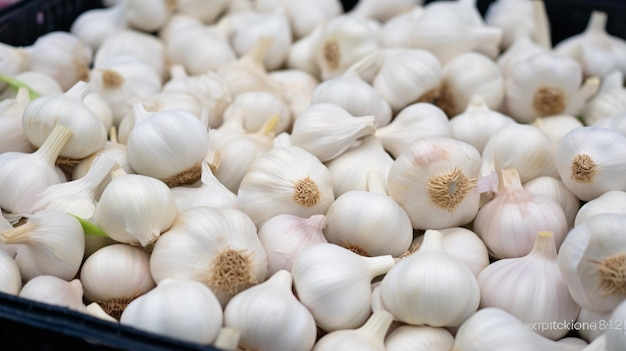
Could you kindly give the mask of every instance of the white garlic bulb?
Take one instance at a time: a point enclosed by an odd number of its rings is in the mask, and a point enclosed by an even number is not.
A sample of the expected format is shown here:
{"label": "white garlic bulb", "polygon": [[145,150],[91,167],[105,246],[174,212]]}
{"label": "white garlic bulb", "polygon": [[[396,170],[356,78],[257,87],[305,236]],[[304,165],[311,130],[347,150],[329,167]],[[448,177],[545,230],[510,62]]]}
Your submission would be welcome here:
{"label": "white garlic bulb", "polygon": [[22,280],[20,271],[18,266],[13,257],[3,250],[0,250],[0,292],[13,295],[18,295],[22,287]]}
{"label": "white garlic bulb", "polygon": [[565,185],[562,181],[553,177],[545,176],[541,176],[523,184],[524,189],[531,192],[556,201],[563,208],[566,218],[567,224],[570,229],[574,226],[575,220],[580,208],[580,201]]}
{"label": "white garlic bulb", "polygon": [[576,214],[575,221],[574,223],[576,226],[582,223],[589,218],[599,214],[608,213],[621,214],[626,215],[626,207],[623,206],[626,200],[626,192],[616,190],[614,191],[608,191],[594,199],[587,202],[582,205]]}
{"label": "white garlic bulb", "polygon": [[319,80],[313,75],[305,71],[294,69],[282,69],[269,72],[269,79],[277,83],[283,88],[280,90],[284,91],[283,99],[288,106],[294,119],[306,110],[311,104],[311,98],[315,87],[319,84]]}
{"label": "white garlic bulb", "polygon": [[286,62],[286,67],[289,69],[296,69],[307,73],[313,76],[317,79],[320,79],[320,68],[318,65],[316,58],[316,54],[317,44],[321,37],[323,27],[325,26],[325,22],[317,24],[307,35],[301,37],[293,42],[289,50]]}
{"label": "white garlic bulb", "polygon": [[87,258],[81,267],[80,276],[85,296],[89,301],[96,302],[101,305],[104,312],[118,320],[126,307],[132,300],[146,293],[156,286],[150,274],[150,254],[141,248],[125,244],[115,244],[106,246],[96,251]]}
{"label": "white garlic bulb", "polygon": [[314,155],[322,162],[327,162],[339,156],[351,147],[355,142],[364,137],[374,134],[376,127],[376,116],[353,115],[339,105],[332,103],[322,103],[314,103],[295,120],[291,134],[291,141],[293,145],[300,147]]}
{"label": "white garlic bulb", "polygon": [[557,249],[560,247],[568,231],[567,222],[563,208],[555,201],[525,190],[522,185],[518,172],[514,168],[500,171],[500,184],[494,198],[481,207],[474,220],[473,229],[483,240],[494,257],[503,258],[521,257],[529,253],[533,246],[537,232],[542,231],[551,231],[554,235]]}
{"label": "white garlic bulb", "polygon": [[176,10],[177,4],[178,3],[166,0],[149,1],[141,0],[124,0],[124,14],[125,20],[128,26],[143,32],[153,32],[157,31],[163,27],[172,13]]}
{"label": "white garlic bulb", "polygon": [[[481,290],[481,308],[494,307],[503,309],[525,323],[535,323],[539,324],[575,320],[580,308],[569,294],[567,285],[561,275],[557,262],[557,250],[554,235],[550,232],[537,232],[532,251],[523,257],[498,260],[485,268],[478,276],[478,280]],[[537,330],[539,334],[555,341],[569,333],[569,327],[565,325],[561,327]]]}
{"label": "white garlic bulb", "polygon": [[96,116],[101,121],[105,128],[108,132],[113,126],[114,120],[113,113],[111,108],[105,100],[97,93],[89,93],[83,100],[87,107],[93,111]]}
{"label": "white garlic bulb", "polygon": [[178,186],[171,188],[172,193],[175,199],[179,213],[183,212],[190,208],[198,206],[238,208],[237,195],[227,189],[215,176],[208,162],[202,162],[202,171],[200,185],[196,187],[190,186]]}
{"label": "white garlic bulb", "polygon": [[414,7],[422,4],[424,0],[401,0],[389,1],[384,4],[378,1],[365,0],[357,2],[357,3],[353,9],[349,11],[349,15],[364,18],[370,18],[375,19],[383,23],[396,16],[410,10]]}
{"label": "white garlic bulb", "polygon": [[388,193],[405,209],[411,220],[413,227],[417,229],[440,229],[467,224],[473,219],[478,211],[480,195],[476,190],[476,185],[480,164],[480,155],[474,147],[466,143],[449,138],[432,137],[416,140],[395,160],[388,174]]}
{"label": "white garlic bulb", "polygon": [[313,245],[327,242],[323,230],[327,222],[326,216],[322,214],[313,215],[307,218],[297,216],[288,214],[279,214],[266,221],[258,230],[258,236],[267,254],[269,275],[272,275],[280,270],[285,270],[290,271],[294,261],[300,253],[306,248]]}
{"label": "white garlic bulb", "polygon": [[6,98],[0,102],[0,129],[4,135],[0,143],[0,153],[13,151],[14,152],[20,152],[29,153],[34,151],[35,149],[26,136],[22,124],[22,119],[23,113],[30,101],[28,91],[24,88],[20,88],[15,98]]}
{"label": "white garlic bulb", "polygon": [[553,116],[541,117],[535,119],[532,124],[546,133],[553,143],[552,149],[556,152],[560,143],[565,135],[574,129],[575,129],[584,125],[577,117],[570,115],[557,115]]}
{"label": "white garlic bulb", "polygon": [[[342,3],[337,0],[327,0],[314,2],[303,0],[291,0],[287,1],[279,1],[280,4],[285,7],[290,23],[294,38],[300,38],[312,32],[319,23],[327,22],[333,18],[341,15],[343,10]],[[254,3],[257,10],[263,12],[269,12],[275,10],[275,5],[273,0],[263,1],[256,0]]]}
{"label": "white garlic bulb", "polygon": [[209,2],[201,0],[178,0],[176,6],[176,12],[190,16],[191,16],[205,23],[212,23],[228,8],[229,1],[223,0],[211,1]]}
{"label": "white garlic bulb", "polygon": [[102,8],[96,8],[90,9],[78,15],[71,25],[69,31],[83,42],[89,46],[92,50],[96,51],[107,37],[117,31],[126,28],[127,26],[124,16],[125,6],[119,3],[118,5]]}
{"label": "white garlic bulb", "polygon": [[462,113],[452,117],[449,122],[450,134],[454,138],[472,145],[482,154],[486,144],[490,138],[497,130],[506,125],[516,123],[512,118],[489,108],[482,96],[477,94],[472,97],[467,107]]}
{"label": "white garlic bulb", "polygon": [[384,342],[385,336],[393,321],[392,315],[383,310],[379,310],[372,313],[364,324],[356,329],[347,328],[330,332],[318,340],[313,349],[315,351],[350,350],[357,350],[380,351],[386,350]]}
{"label": "white garlic bulb", "polygon": [[83,293],[82,285],[79,279],[74,279],[69,281],[50,275],[41,275],[27,282],[22,288],[19,294],[20,297],[26,299],[63,307],[82,312],[86,312],[85,307],[82,301]]}
{"label": "white garlic bulb", "polygon": [[[183,184],[193,184],[201,178],[201,163],[207,153],[208,141],[208,133],[204,124],[195,116],[185,110],[165,110],[141,116],[129,135],[127,143],[127,156],[129,164],[137,173],[153,177],[161,180],[171,187]],[[142,105],[138,103],[134,108],[141,109]]]}
{"label": "white garlic bulb", "polygon": [[132,301],[123,312],[120,320],[121,324],[169,337],[199,344],[210,344],[216,339],[222,325],[223,319],[222,309],[214,293],[206,286],[198,282],[187,280],[166,279],[158,283],[157,287]]}
{"label": "white garlic bulb", "polygon": [[394,111],[399,111],[403,108],[415,102],[433,102],[437,95],[437,91],[441,81],[442,71],[441,65],[436,57],[431,53],[425,50],[415,49],[388,49],[383,52],[384,57],[381,66],[371,84],[382,97],[387,100]]}
{"label": "white garlic bulb", "polygon": [[30,201],[30,196],[53,184],[57,184],[66,181],[61,170],[55,166],[55,162],[60,152],[72,137],[72,131],[61,124],[57,124],[38,150],[32,153],[10,152],[0,153],[0,208],[7,212],[14,212],[18,210],[21,201]]}
{"label": "white garlic bulb", "polygon": [[349,191],[336,198],[329,208],[326,214],[327,221],[324,234],[328,241],[347,248],[363,256],[377,256],[386,255],[399,256],[409,249],[413,235],[413,229],[408,215],[398,203],[386,193],[384,179],[380,172],[370,171],[367,176],[367,191],[359,190]]}
{"label": "white garlic bulb", "polygon": [[558,258],[559,267],[572,297],[581,307],[596,312],[607,312],[616,308],[624,299],[626,295],[626,282],[620,273],[623,269],[625,254],[624,255],[626,242],[619,234],[626,222],[626,216],[609,213],[592,216],[573,228],[566,237],[559,251]]}
{"label": "white garlic bulb", "polygon": [[39,36],[31,48],[29,59],[29,70],[45,73],[53,77],[57,80],[64,91],[69,89],[80,81],[89,81],[89,70],[93,55],[91,48],[84,43],[76,36],[68,32],[54,31],[49,33]]}
{"label": "white garlic bulb", "polygon": [[556,156],[556,166],[562,181],[578,198],[584,201],[591,201],[609,190],[626,190],[626,180],[621,176],[626,168],[626,159],[622,151],[626,145],[626,136],[612,130],[595,126],[588,126],[575,129],[565,135],[559,146]]}
{"label": "white garlic bulb", "polygon": [[357,328],[365,322],[371,313],[371,280],[376,277],[385,273],[396,263],[391,255],[371,257],[360,256],[340,246],[329,243],[320,243],[307,248],[298,255],[293,263],[291,272],[293,276],[294,285],[298,298],[312,313],[318,326],[328,332],[343,329]]}
{"label": "white garlic bulb", "polygon": [[326,166],[314,155],[297,146],[287,145],[274,148],[256,160],[242,179],[237,193],[240,209],[248,215],[259,228],[268,219],[279,214],[291,214],[306,217],[316,214],[324,214],[335,199],[332,184],[332,176]]}
{"label": "white garlic bulb", "polygon": [[22,125],[26,136],[34,146],[40,147],[57,124],[62,124],[72,130],[72,137],[59,155],[69,159],[70,165],[75,160],[81,159],[101,149],[105,144],[107,137],[107,132],[104,125],[91,109],[83,101],[89,91],[89,84],[80,80],[66,92],[60,95],[46,96],[41,97],[31,102],[24,111],[22,119]]}
{"label": "white garlic bulb", "polygon": [[[176,204],[170,189],[161,181],[148,176],[136,174],[123,174],[115,176],[119,169],[113,173],[113,178],[104,190],[95,208],[94,221],[100,227],[112,238],[118,242],[136,244],[143,246],[149,245],[158,239],[161,234],[172,226],[178,215]],[[129,192],[134,196],[128,196]]]}
{"label": "white garlic bulb", "polygon": [[450,60],[443,67],[440,88],[435,103],[438,106],[450,117],[457,115],[464,111],[467,107],[474,95],[481,95],[489,108],[498,111],[505,97],[505,79],[502,73],[494,61],[485,55],[477,52],[466,52],[459,55]]}
{"label": "white garlic bulb", "polygon": [[83,228],[76,218],[61,211],[45,210],[28,216],[25,224],[14,228],[5,230],[0,233],[0,243],[3,247],[15,260],[21,273],[22,279],[25,283],[39,275],[52,275],[61,279],[70,280],[76,275],[82,262],[85,246]]}
{"label": "white garlic bulb", "polygon": [[612,71],[603,77],[598,93],[589,100],[580,113],[585,125],[593,125],[597,123],[603,118],[626,112],[626,90],[623,85],[624,79],[624,74],[620,71]]}
{"label": "white garlic bulb", "polygon": [[454,336],[447,330],[439,327],[402,325],[389,333],[385,339],[385,349],[388,351],[403,351],[420,350],[443,351],[447,351],[451,350],[454,343]]}
{"label": "white garlic bulb", "polygon": [[410,144],[419,139],[430,137],[450,137],[451,133],[448,118],[442,109],[430,103],[421,102],[408,105],[400,111],[388,125],[378,128],[375,132],[375,136],[383,143],[384,147],[394,158],[398,158],[402,152],[409,148]]}
{"label": "white garlic bulb", "polygon": [[419,17],[423,14],[424,10],[422,6],[414,6],[412,9],[396,15],[384,22],[378,34],[377,38],[382,47],[389,48],[406,48],[410,46],[411,32],[412,28],[419,19]]}
{"label": "white garlic bulb", "polygon": [[367,174],[371,171],[376,171],[381,173],[385,179],[385,187],[388,173],[394,161],[392,157],[386,151],[380,139],[374,135],[365,137],[360,141],[358,145],[352,147],[333,159],[325,163],[331,173],[333,186],[334,195],[337,197],[348,191],[355,190],[367,190]]}
{"label": "white garlic bulb", "polygon": [[224,111],[222,118],[225,124],[230,122],[236,114],[241,113],[243,118],[243,126],[246,131],[252,133],[257,132],[262,129],[267,122],[275,115],[280,116],[273,131],[278,134],[292,128],[292,116],[288,106],[282,99],[272,92],[262,91],[252,91],[239,94]]}
{"label": "white garlic bulb", "polygon": [[[157,283],[169,278],[193,280],[198,281],[211,288],[223,306],[237,293],[265,280],[267,273],[267,255],[257,235],[256,228],[248,216],[236,209],[198,206],[181,213],[172,228],[162,235],[156,243],[150,259],[151,273]],[[196,259],[190,260],[189,255],[193,255]]]}
{"label": "white garlic bulb", "polygon": [[240,345],[245,348],[260,350],[311,350],[316,340],[316,327],[314,318],[309,310],[297,300],[292,291],[292,276],[287,270],[279,270],[264,282],[243,291],[231,299],[224,310],[224,326],[237,328],[240,332]]}

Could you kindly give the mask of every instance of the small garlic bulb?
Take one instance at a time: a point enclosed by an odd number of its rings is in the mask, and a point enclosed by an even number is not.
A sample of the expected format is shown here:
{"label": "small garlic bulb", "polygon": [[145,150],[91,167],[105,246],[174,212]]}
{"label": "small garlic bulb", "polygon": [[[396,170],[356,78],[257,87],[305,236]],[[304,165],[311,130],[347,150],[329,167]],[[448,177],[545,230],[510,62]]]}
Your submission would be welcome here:
{"label": "small garlic bulb", "polygon": [[0,292],[13,295],[18,295],[22,287],[22,280],[19,268],[13,257],[3,250],[0,250]]}
{"label": "small garlic bulb", "polygon": [[626,192],[617,190],[613,191],[608,191],[594,199],[589,201],[582,205],[576,214],[575,221],[574,223],[576,226],[582,223],[589,218],[604,213],[610,213],[626,215],[626,207],[622,205],[626,202]]}
{"label": "small garlic bulb", "polygon": [[589,100],[580,113],[585,125],[593,125],[597,123],[602,119],[607,117],[626,112],[626,90],[623,85],[624,79],[624,74],[620,71],[612,71],[603,77],[599,92]]}
{"label": "small garlic bulb", "polygon": [[480,195],[476,190],[477,179],[480,166],[480,155],[474,147],[466,143],[449,138],[432,137],[416,140],[394,162],[388,174],[388,193],[407,211],[414,229],[440,229],[467,224],[473,219],[478,211]]}
{"label": "small garlic bulb", "polygon": [[19,152],[30,153],[35,150],[33,146],[26,136],[22,124],[22,117],[25,109],[30,102],[28,91],[24,88],[20,88],[15,98],[6,98],[0,102],[0,129],[4,135],[0,143],[0,153],[9,152]]}
{"label": "small garlic bulb", "polygon": [[376,127],[376,116],[369,115],[365,116],[361,115],[357,116],[353,115],[339,105],[332,103],[321,103],[313,104],[300,115],[294,123],[291,135],[291,141],[293,145],[300,147],[317,157],[321,162],[327,162],[339,156],[351,147],[358,140],[375,133]]}
{"label": "small garlic bulb", "polygon": [[385,340],[385,347],[386,351],[408,351],[419,350],[442,351],[447,351],[451,350],[454,343],[454,337],[447,329],[427,326],[402,325],[389,333]]}
{"label": "small garlic bulb", "polygon": [[621,176],[626,169],[626,155],[622,152],[626,146],[626,136],[612,130],[595,126],[575,128],[565,136],[559,146],[556,156],[556,166],[561,179],[569,190],[573,192],[578,198],[584,201],[591,201],[609,190],[626,190],[626,180]]}
{"label": "small garlic bulb", "polygon": [[[103,229],[109,237],[119,242],[146,246],[157,240],[159,236],[173,225],[178,215],[176,204],[170,189],[162,181],[144,175],[134,174],[119,174],[120,170],[113,173],[113,178],[104,190],[95,208],[94,219],[95,223]],[[127,196],[130,192],[134,196]]]}
{"label": "small garlic bulb", "polygon": [[156,286],[150,272],[150,255],[144,249],[124,244],[115,244],[106,246],[96,251],[87,258],[83,264],[80,273],[80,279],[83,285],[84,295],[89,301],[96,302],[103,308],[104,312],[118,320],[126,307],[132,300],[146,293]]}
{"label": "small garlic bulb", "polygon": [[373,256],[390,255],[397,257],[409,249],[413,235],[413,229],[408,215],[398,203],[386,193],[384,179],[379,172],[371,171],[367,177],[368,191],[359,190],[349,191],[336,198],[326,213],[327,223],[323,233],[329,242],[345,247],[356,253],[365,256]]}
{"label": "small garlic bulb", "polygon": [[401,153],[408,149],[411,143],[419,139],[430,137],[451,137],[450,127],[448,118],[442,109],[432,104],[422,102],[412,104],[402,109],[388,125],[381,127],[376,130],[375,135],[383,144],[385,149],[395,158],[399,157]]}
{"label": "small garlic bulb", "polygon": [[44,210],[27,217],[26,224],[0,232],[0,243],[3,249],[13,257],[19,268],[23,281],[26,282],[39,275],[52,275],[61,279],[70,280],[75,277],[82,262],[85,246],[84,233],[81,225],[75,217],[60,211]]}
{"label": "small garlic bulb", "polygon": [[[532,251],[523,257],[498,260],[482,270],[478,276],[478,280],[481,290],[481,308],[492,307],[498,307],[508,312],[523,322],[533,324],[554,323],[575,320],[580,308],[569,294],[567,285],[561,275],[557,262],[557,250],[554,235],[550,232],[537,232]],[[554,328],[535,330],[541,335],[550,339],[555,340],[565,336],[569,331],[569,327]]]}
{"label": "small garlic bulb", "polygon": [[524,190],[518,173],[514,168],[500,171],[500,184],[494,198],[482,206],[474,219],[473,228],[477,234],[481,237],[494,257],[501,258],[510,258],[526,256],[532,249],[538,231],[549,231],[553,233],[557,249],[560,247],[568,231],[567,222],[563,208],[555,201],[546,197]]}
{"label": "small garlic bulb", "polygon": [[224,310],[224,326],[237,328],[240,332],[240,347],[245,349],[264,350],[286,350],[301,351],[311,350],[315,343],[317,331],[315,321],[311,313],[294,295],[292,291],[292,276],[287,270],[279,270],[264,282],[243,291],[231,299]]}
{"label": "small garlic bulb", "polygon": [[626,242],[620,234],[626,222],[626,216],[609,213],[592,216],[573,228],[566,237],[559,251],[558,258],[558,265],[572,297],[581,307],[599,313],[611,311],[617,307],[626,297],[626,281],[622,274],[626,260]]}
{"label": "small garlic bulb", "polygon": [[573,227],[580,208],[580,201],[565,185],[562,181],[553,177],[545,176],[541,176],[523,184],[525,190],[538,195],[554,200],[561,206],[564,211],[569,229]]}
{"label": "small garlic bulb", "polygon": [[450,118],[463,112],[467,107],[474,95],[481,95],[489,108],[498,111],[505,97],[505,78],[496,63],[491,59],[483,54],[475,52],[467,52],[458,55],[445,64],[442,71],[441,84],[439,87],[439,93],[434,103],[441,108]]}
{"label": "small garlic bulb", "polygon": [[[198,206],[181,213],[172,228],[162,235],[156,243],[150,258],[151,273],[157,283],[168,278],[192,280],[199,281],[211,289],[224,307],[235,294],[267,279],[267,255],[258,237],[256,228],[248,216],[236,209]],[[190,255],[194,257],[193,261],[189,259]]]}
{"label": "small garlic bulb", "polygon": [[584,126],[582,122],[577,117],[570,115],[554,115],[556,116],[540,117],[535,119],[532,124],[546,133],[553,143],[552,149],[553,149],[555,153],[565,135],[574,129]]}
{"label": "small garlic bulb", "polygon": [[187,280],[166,279],[158,283],[157,287],[132,301],[125,309],[120,319],[121,324],[172,338],[200,344],[210,344],[216,339],[222,325],[223,319],[222,309],[214,293],[204,285],[198,282]]}
{"label": "small garlic bulb", "polygon": [[237,192],[240,209],[252,219],[257,227],[261,226],[265,221],[278,214],[291,214],[303,217],[308,217],[315,214],[324,214],[335,199],[332,184],[332,176],[326,166],[314,155],[297,146],[288,145],[275,147],[255,161],[243,178]]}
{"label": "small garlic bulb", "polygon": [[328,332],[343,329],[357,328],[365,322],[371,313],[371,280],[376,277],[385,273],[396,263],[391,255],[371,257],[360,256],[338,245],[327,243],[320,243],[307,248],[299,254],[293,264],[291,272],[293,276],[294,285],[298,298],[312,313],[318,326]]}
{"label": "small garlic bulb", "polygon": [[19,294],[19,297],[44,303],[59,306],[66,307],[70,309],[86,313],[85,306],[82,301],[83,295],[83,289],[80,280],[76,279],[69,281],[50,275],[41,275],[27,282],[22,288]]}
{"label": "small garlic bulb", "polygon": [[[36,92],[41,96],[62,94],[63,91],[58,82],[51,76],[45,73],[33,71],[23,71],[11,77],[23,83]],[[0,95],[0,99],[15,98],[17,95],[19,88],[11,86],[8,86]]]}
{"label": "small garlic bulb", "polygon": [[387,332],[393,321],[392,315],[383,310],[379,310],[372,313],[364,324],[356,329],[347,328],[330,332],[318,340],[312,351],[355,350],[382,351],[386,350],[384,342]]}
{"label": "small garlic bulb", "polygon": [[280,270],[286,270],[290,272],[293,262],[302,251],[310,246],[321,243],[327,243],[327,239],[324,235],[323,230],[327,222],[326,216],[322,214],[313,215],[307,218],[300,217],[288,214],[279,214],[266,221],[258,230],[258,237],[267,253],[269,274],[272,275]]}

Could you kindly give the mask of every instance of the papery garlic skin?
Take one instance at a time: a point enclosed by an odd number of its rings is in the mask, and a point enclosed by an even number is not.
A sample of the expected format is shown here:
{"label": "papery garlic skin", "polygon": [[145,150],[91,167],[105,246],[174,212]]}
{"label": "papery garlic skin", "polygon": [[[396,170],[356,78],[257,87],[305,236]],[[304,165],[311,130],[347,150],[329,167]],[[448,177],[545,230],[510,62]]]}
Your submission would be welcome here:
{"label": "papery garlic skin", "polygon": [[208,2],[201,0],[178,0],[176,7],[176,12],[190,16],[191,16],[205,23],[213,23],[226,9],[229,2],[225,0],[221,0]]}
{"label": "papery garlic skin", "polygon": [[283,270],[279,270],[264,282],[243,291],[231,299],[224,310],[224,326],[237,328],[240,332],[240,345],[257,350],[310,350],[315,343],[317,329],[311,312],[297,300],[292,291],[292,278],[290,272]]}
{"label": "papery garlic skin", "polygon": [[[136,174],[129,174],[114,177],[104,190],[96,207],[94,215],[94,220],[110,237],[119,242],[145,246],[150,244],[157,240],[162,233],[170,228],[178,216],[178,212],[174,198],[169,188],[161,181],[147,176]],[[127,196],[129,192],[134,193],[132,197]]]}
{"label": "papery garlic skin", "polygon": [[76,311],[85,312],[85,307],[82,301],[83,293],[82,285],[79,279],[75,279],[68,281],[55,276],[45,275],[41,275],[27,282],[22,288],[19,294],[21,298],[38,301],[44,303],[65,307]]}
{"label": "papery garlic skin", "polygon": [[575,128],[564,137],[560,144],[556,155],[557,169],[562,181],[578,198],[584,201],[591,201],[609,190],[626,190],[626,181],[620,176],[626,169],[626,158],[623,151],[626,146],[626,136],[609,129],[593,126]]}
{"label": "papery garlic skin", "polygon": [[559,251],[558,262],[561,273],[567,284],[571,296],[581,307],[596,312],[607,312],[616,308],[624,299],[626,295],[626,281],[617,273],[622,271],[624,266],[626,241],[619,234],[626,222],[626,216],[608,213],[591,217],[573,228],[566,237]]}
{"label": "papery garlic skin", "polygon": [[480,155],[474,147],[466,143],[449,138],[441,138],[434,137],[416,140],[396,159],[389,172],[388,179],[388,192],[406,211],[414,228],[419,229],[435,228],[439,229],[466,224],[472,220],[478,211],[479,203],[479,195],[475,188],[480,165]]}
{"label": "papery garlic skin", "polygon": [[427,326],[423,326],[401,325],[388,334],[385,340],[385,350],[390,351],[430,350],[433,351],[447,351],[451,350],[454,343],[454,337],[450,332],[443,328],[439,328]]}
{"label": "papery garlic skin", "polygon": [[22,280],[20,271],[18,266],[13,258],[8,253],[3,250],[0,250],[0,292],[14,295],[18,295],[22,287]]}
{"label": "papery garlic skin", "polygon": [[198,282],[187,280],[166,279],[158,284],[156,288],[134,300],[127,307],[121,316],[120,323],[150,332],[190,342],[201,344],[211,344],[217,336],[222,325],[223,317],[222,309],[213,292],[206,286]]}
{"label": "papery garlic skin", "polygon": [[485,21],[487,25],[497,27],[502,29],[502,39],[499,46],[504,50],[508,49],[520,36],[532,38],[535,26],[535,20],[533,17],[533,8],[532,3],[526,1],[512,0],[499,0],[490,4],[485,14]]}
{"label": "papery garlic skin", "polygon": [[594,216],[606,213],[610,213],[626,215],[626,207],[623,206],[626,200],[626,191],[608,191],[594,199],[589,201],[582,205],[576,214],[574,225],[577,226],[586,220]]}
{"label": "papery garlic skin", "polygon": [[177,3],[165,0],[150,1],[140,0],[125,0],[125,10],[124,14],[126,23],[131,27],[144,32],[154,32],[159,30],[167,21],[172,12],[176,9]]}

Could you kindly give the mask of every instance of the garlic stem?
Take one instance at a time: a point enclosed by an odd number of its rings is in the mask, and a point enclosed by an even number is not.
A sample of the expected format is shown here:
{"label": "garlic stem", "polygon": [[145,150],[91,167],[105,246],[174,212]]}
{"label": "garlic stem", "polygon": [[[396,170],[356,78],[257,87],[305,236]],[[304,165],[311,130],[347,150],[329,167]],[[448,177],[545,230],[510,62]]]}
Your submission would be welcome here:
{"label": "garlic stem", "polygon": [[59,155],[61,151],[69,141],[73,134],[71,130],[63,125],[57,124],[41,146],[34,154],[40,157],[45,160],[50,164],[54,164]]}
{"label": "garlic stem", "polygon": [[31,231],[35,230],[38,226],[34,223],[30,222],[26,222],[26,223],[20,226],[2,231],[0,234],[0,242],[6,244],[12,244],[19,243],[28,238]]}
{"label": "garlic stem", "polygon": [[580,89],[576,93],[572,98],[577,100],[584,101],[588,99],[598,92],[600,88],[600,79],[597,77],[588,77],[585,81]]}
{"label": "garlic stem", "polygon": [[309,218],[305,220],[306,225],[311,229],[310,232],[313,233],[320,233],[326,226],[327,221],[327,217],[325,215],[321,214],[316,214],[318,215],[313,215],[309,217]]}
{"label": "garlic stem", "polygon": [[585,30],[585,33],[604,33],[605,31],[608,16],[605,12],[599,11],[592,11],[589,21]]}
{"label": "garlic stem", "polygon": [[386,273],[393,267],[396,261],[391,255],[384,255],[380,256],[376,256],[372,257],[359,256],[366,260],[369,266],[372,277],[376,277]]}
{"label": "garlic stem", "polygon": [[380,309],[373,312],[364,325],[359,328],[359,330],[373,337],[378,340],[384,340],[386,334],[390,326],[393,321],[393,316],[388,312],[383,309]]}
{"label": "garlic stem", "polygon": [[500,190],[509,191],[516,191],[523,190],[523,188],[519,174],[516,169],[501,169],[501,175],[500,180],[501,178]]}
{"label": "garlic stem", "polygon": [[91,185],[87,188],[93,191],[101,188],[101,187],[106,181],[110,180],[109,178],[112,172],[115,168],[119,166],[112,158],[104,156],[100,156],[92,165],[83,178],[80,178],[87,183]]}
{"label": "garlic stem", "polygon": [[277,286],[283,287],[291,291],[293,280],[292,276],[290,272],[286,270],[280,270],[274,274],[268,281],[272,280],[270,282]]}
{"label": "garlic stem", "polygon": [[542,47],[549,50],[552,48],[551,35],[550,33],[549,22],[546,12],[544,1],[540,0],[533,0],[533,14],[535,22],[535,39],[537,43]]}
{"label": "garlic stem", "polygon": [[444,251],[443,242],[443,234],[436,230],[432,230],[428,229],[424,234],[424,238],[419,249],[420,250],[431,250]]}
{"label": "garlic stem", "polygon": [[85,97],[89,94],[90,90],[89,89],[89,84],[83,81],[79,81],[73,85],[65,94],[72,97],[77,98],[83,101]]}
{"label": "garlic stem", "polygon": [[554,260],[556,261],[557,257],[557,250],[554,236],[551,231],[542,231],[538,232],[532,249],[529,255],[534,255]]}
{"label": "garlic stem", "polygon": [[471,99],[465,111],[465,113],[477,112],[490,111],[489,107],[488,106],[485,101],[484,97],[482,95],[476,94]]}
{"label": "garlic stem", "polygon": [[370,170],[367,174],[367,187],[369,192],[379,194],[388,195],[385,189],[385,185],[380,170]]}

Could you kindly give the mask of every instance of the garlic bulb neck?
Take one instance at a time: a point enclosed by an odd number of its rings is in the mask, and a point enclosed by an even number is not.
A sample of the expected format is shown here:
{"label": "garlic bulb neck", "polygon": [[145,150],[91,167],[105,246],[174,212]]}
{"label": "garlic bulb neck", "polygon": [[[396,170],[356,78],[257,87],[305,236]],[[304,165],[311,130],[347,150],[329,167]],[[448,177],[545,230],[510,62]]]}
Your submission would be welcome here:
{"label": "garlic bulb neck", "polygon": [[538,233],[534,243],[534,245],[529,255],[537,256],[547,258],[551,260],[557,260],[557,251],[556,244],[554,238],[553,233],[548,231],[542,231]]}
{"label": "garlic bulb neck", "polygon": [[54,164],[59,155],[61,151],[69,141],[73,135],[72,131],[68,128],[61,125],[56,125],[48,137],[41,146],[34,154],[41,158],[46,160],[50,164]]}

